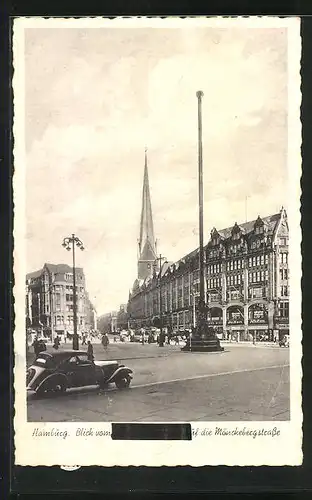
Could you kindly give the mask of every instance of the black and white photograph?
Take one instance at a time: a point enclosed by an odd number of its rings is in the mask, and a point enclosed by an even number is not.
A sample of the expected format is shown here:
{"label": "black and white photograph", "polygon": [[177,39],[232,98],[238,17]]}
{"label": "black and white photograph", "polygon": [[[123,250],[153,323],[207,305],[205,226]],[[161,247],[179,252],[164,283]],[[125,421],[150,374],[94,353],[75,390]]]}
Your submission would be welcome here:
{"label": "black and white photograph", "polygon": [[[300,149],[300,21],[296,19],[261,18],[231,19],[47,19],[16,19],[14,33],[14,91],[15,305],[17,318],[14,336],[16,409],[15,425],[17,456],[23,465],[55,465],[60,447],[79,464],[87,464],[96,439],[106,441],[100,446],[121,446],[109,441],[111,422],[156,423],[192,423],[192,450],[182,449],[151,453],[150,465],[170,465],[192,464],[198,439],[197,464],[214,464],[203,454],[209,438],[219,448],[214,460],[231,465],[283,464],[301,464],[301,360]],[[118,450],[111,453],[109,465],[126,465]],[[146,457],[130,458],[128,465],[143,465]],[[281,448],[286,433],[291,435],[287,454]],[[106,465],[94,456],[88,464]],[[25,445],[17,443],[26,432]]]}

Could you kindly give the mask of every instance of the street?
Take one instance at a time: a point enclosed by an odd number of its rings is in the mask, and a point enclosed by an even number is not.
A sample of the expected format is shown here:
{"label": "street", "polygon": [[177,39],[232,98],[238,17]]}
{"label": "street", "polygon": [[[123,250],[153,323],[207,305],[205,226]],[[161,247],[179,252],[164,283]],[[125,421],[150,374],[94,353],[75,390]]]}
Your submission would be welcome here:
{"label": "street", "polygon": [[166,346],[160,349],[157,345],[122,344],[109,344],[108,352],[100,345],[94,344],[95,359],[114,359],[121,360],[135,372],[130,390],[119,391],[113,386],[104,392],[95,387],[68,390],[65,395],[52,398],[39,399],[34,396],[28,396],[28,420],[49,422],[58,421],[201,421],[288,420],[290,416],[289,411],[289,350],[275,346],[224,343],[225,351],[221,353],[182,353],[179,346]]}

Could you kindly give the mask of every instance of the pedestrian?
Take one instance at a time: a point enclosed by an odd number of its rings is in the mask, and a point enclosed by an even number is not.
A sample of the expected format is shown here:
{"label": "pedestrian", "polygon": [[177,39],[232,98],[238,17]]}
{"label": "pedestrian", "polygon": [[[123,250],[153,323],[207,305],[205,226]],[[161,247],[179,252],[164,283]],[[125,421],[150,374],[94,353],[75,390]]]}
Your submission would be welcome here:
{"label": "pedestrian", "polygon": [[159,347],[163,347],[164,345],[164,343],[165,337],[163,332],[160,332],[159,337]]}
{"label": "pedestrian", "polygon": [[104,349],[107,350],[108,345],[109,341],[108,337],[106,333],[104,333],[102,339],[102,344]]}
{"label": "pedestrian", "polygon": [[57,350],[58,350],[60,345],[60,341],[58,336],[56,336],[54,341],[53,348]]}
{"label": "pedestrian", "polygon": [[94,362],[94,358],[93,347],[90,340],[89,340],[87,344],[88,348],[87,346],[87,352],[88,360],[92,362]]}
{"label": "pedestrian", "polygon": [[37,357],[40,351],[40,344],[38,340],[38,339],[37,335],[34,339],[33,344],[34,352],[36,357]]}

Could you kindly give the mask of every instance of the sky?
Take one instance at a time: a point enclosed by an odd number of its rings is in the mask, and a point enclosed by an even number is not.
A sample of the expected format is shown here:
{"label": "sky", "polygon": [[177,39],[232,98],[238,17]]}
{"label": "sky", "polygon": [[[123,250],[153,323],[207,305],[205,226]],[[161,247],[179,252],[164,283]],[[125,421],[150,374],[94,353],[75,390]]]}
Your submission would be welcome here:
{"label": "sky", "polygon": [[84,242],[85,252],[77,251],[77,265],[84,268],[89,295],[99,315],[114,310],[127,301],[129,292],[137,275],[137,243],[139,231],[145,147],[148,147],[148,164],[155,233],[159,250],[169,261],[176,261],[198,246],[197,121],[197,90],[203,90],[204,229],[207,243],[212,228],[222,229],[244,221],[276,213],[287,203],[287,33],[285,28],[141,28],[26,28],[25,35],[26,218],[27,272],[40,269],[45,262],[71,264],[71,254],[61,246],[64,237],[75,233]]}

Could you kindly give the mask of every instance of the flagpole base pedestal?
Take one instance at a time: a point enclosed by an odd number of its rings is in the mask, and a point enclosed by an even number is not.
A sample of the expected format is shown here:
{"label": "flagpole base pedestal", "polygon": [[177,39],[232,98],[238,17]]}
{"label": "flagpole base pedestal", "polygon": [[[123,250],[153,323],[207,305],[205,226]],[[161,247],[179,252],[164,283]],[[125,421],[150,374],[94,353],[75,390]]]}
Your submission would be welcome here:
{"label": "flagpole base pedestal", "polygon": [[186,352],[221,352],[225,349],[221,347],[220,342],[214,332],[212,328],[205,322],[198,326],[195,330],[193,334],[191,339],[188,339],[185,346],[181,348],[181,351]]}

